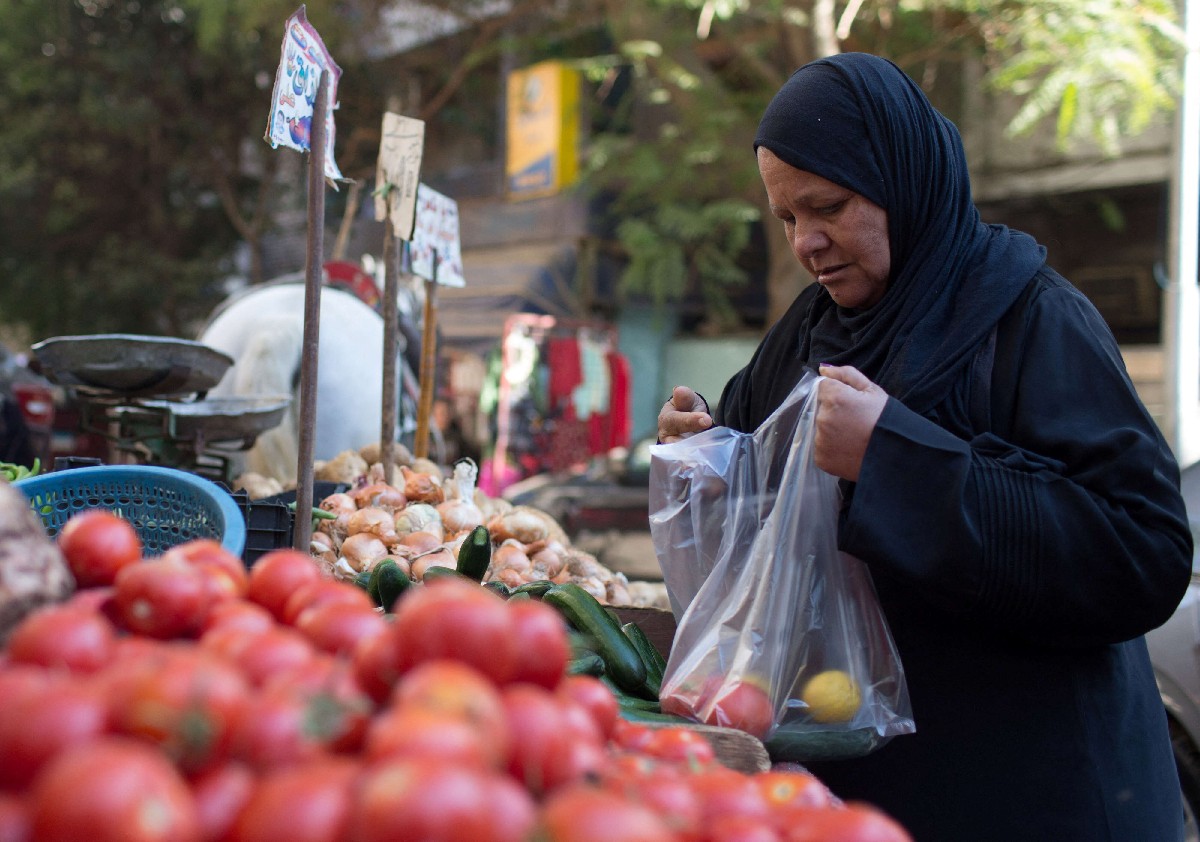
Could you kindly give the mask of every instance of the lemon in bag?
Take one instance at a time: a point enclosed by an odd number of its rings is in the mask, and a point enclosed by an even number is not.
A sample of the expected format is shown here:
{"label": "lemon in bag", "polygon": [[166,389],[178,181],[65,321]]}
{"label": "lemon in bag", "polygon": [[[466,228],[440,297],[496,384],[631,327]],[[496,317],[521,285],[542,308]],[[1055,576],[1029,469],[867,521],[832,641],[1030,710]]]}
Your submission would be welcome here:
{"label": "lemon in bag", "polygon": [[862,704],[862,693],[856,681],[847,673],[841,670],[826,670],[814,676],[805,684],[800,697],[806,706],[809,715],[814,721],[825,724],[849,722]]}

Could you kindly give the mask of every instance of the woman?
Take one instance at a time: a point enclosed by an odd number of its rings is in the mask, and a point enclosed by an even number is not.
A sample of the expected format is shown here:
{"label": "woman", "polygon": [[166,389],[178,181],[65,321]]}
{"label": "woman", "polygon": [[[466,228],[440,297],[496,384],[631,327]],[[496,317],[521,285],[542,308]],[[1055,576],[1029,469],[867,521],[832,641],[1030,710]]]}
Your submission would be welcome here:
{"label": "woman", "polygon": [[1169,840],[1181,837],[1180,798],[1164,716],[1142,634],[1167,620],[1187,587],[1192,549],[1175,459],[1134,391],[1108,327],[1085,297],[1045,264],[1045,250],[1024,233],[982,222],[973,203],[962,145],[956,129],[894,64],[869,55],[844,54],[805,65],[779,90],[761,121],[754,147],[772,212],[782,223],[797,258],[815,278],[724,389],[714,420],[695,391],[678,386],[659,417],[659,440],[670,442],[718,423],[749,432],[763,422],[808,368],[821,372],[814,458],[820,468],[844,480],[838,545],[868,564],[902,659],[917,729],[863,759],[810,765],[840,798],[869,800],[895,816],[919,842]]}

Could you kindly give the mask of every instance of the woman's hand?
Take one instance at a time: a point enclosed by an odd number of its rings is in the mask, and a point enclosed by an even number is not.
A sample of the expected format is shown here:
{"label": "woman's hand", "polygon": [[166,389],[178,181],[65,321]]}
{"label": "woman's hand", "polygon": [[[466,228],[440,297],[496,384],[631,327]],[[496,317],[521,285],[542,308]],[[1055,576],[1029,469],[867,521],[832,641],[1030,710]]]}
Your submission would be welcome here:
{"label": "woman's hand", "polygon": [[[822,364],[818,372],[826,379],[819,383],[814,448],[814,459],[817,466],[828,473],[850,481],[857,481],[868,442],[888,399],[887,393],[852,366],[832,366]],[[662,416],[660,415],[660,433],[662,426]]]}
{"label": "woman's hand", "polygon": [[706,403],[695,391],[685,386],[676,386],[673,390],[671,399],[665,403],[658,417],[658,443],[672,443],[712,427],[713,421]]}

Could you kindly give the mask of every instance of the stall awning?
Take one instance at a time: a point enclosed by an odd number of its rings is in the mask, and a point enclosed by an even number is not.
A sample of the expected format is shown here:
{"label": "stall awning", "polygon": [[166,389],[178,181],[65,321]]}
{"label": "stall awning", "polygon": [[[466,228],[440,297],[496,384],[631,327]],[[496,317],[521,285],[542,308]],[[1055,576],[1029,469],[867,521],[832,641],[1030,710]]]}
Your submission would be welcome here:
{"label": "stall awning", "polygon": [[507,316],[517,311],[573,318],[579,313],[574,291],[576,248],[573,244],[530,244],[467,250],[462,253],[465,287],[439,287],[437,295],[439,342],[448,347],[484,353],[499,342]]}

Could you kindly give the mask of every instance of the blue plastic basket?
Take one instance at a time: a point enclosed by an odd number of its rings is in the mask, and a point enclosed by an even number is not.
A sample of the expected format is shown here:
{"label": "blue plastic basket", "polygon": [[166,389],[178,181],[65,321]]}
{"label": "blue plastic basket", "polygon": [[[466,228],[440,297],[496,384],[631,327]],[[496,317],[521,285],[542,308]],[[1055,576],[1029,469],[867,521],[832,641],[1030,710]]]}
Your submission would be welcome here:
{"label": "blue plastic basket", "polygon": [[244,518],[230,493],[212,481],[184,471],[164,467],[118,465],[79,468],[54,472],[18,481],[13,484],[28,497],[50,536],[54,537],[70,517],[84,510],[100,508],[118,514],[133,525],[141,540],[147,557],[159,555],[172,547],[190,540],[202,538],[214,539],[235,556],[242,556],[246,534]]}

